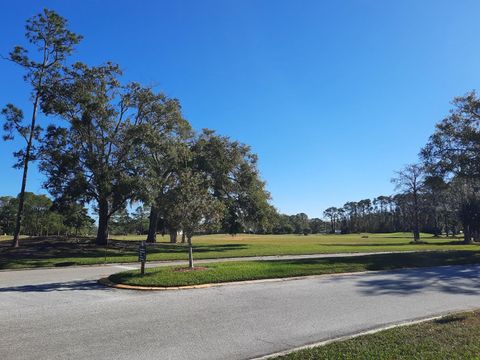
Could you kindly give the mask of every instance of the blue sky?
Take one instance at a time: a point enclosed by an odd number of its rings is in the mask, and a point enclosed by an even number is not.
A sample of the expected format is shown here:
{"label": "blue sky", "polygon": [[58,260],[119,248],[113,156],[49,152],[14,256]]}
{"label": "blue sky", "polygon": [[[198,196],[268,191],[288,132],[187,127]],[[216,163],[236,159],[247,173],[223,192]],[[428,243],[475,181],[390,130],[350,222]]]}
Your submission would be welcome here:
{"label": "blue sky", "polygon": [[[270,0],[164,1],[31,1],[4,1],[0,7],[0,54],[6,55],[15,44],[24,44],[24,20],[46,7],[55,10],[70,20],[70,29],[85,36],[74,57],[92,65],[111,60],[120,64],[125,72],[125,81],[133,80],[152,85],[181,100],[185,117],[198,129],[207,127],[250,145],[259,156],[261,172],[277,208],[284,213],[305,212],[311,216],[320,216],[327,206],[342,206],[347,201],[373,197],[394,191],[390,180],[394,171],[407,163],[416,161],[418,152],[434,129],[434,125],[447,114],[453,97],[477,88],[480,80],[480,28],[478,24],[480,2],[473,0],[405,0],[401,1],[371,0],[290,1]],[[31,114],[27,92],[20,69],[5,61],[0,61],[0,106],[12,102],[23,108],[27,117]],[[17,194],[22,172],[12,169],[11,153],[18,144],[0,142],[0,194]],[[27,187],[29,191],[42,192],[42,177],[33,166]]]}

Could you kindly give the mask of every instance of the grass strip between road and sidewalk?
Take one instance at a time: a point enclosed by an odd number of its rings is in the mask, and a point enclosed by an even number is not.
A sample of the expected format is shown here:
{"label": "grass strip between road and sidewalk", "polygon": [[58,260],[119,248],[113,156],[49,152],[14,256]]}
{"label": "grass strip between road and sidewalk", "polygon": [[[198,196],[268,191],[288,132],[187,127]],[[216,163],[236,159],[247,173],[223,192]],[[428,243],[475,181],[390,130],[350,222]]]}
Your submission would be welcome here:
{"label": "grass strip between road and sidewalk", "polygon": [[349,340],[333,342],[323,346],[319,346],[298,351],[274,359],[279,360],[302,360],[333,359],[352,360],[375,359],[403,359],[407,360],[422,359],[479,359],[480,349],[480,310],[472,312],[467,312],[450,315],[439,319],[425,322],[418,324],[398,327],[367,335],[360,336]]}
{"label": "grass strip between road and sidewalk", "polygon": [[126,271],[111,275],[108,279],[114,283],[138,286],[165,287],[172,287],[254,280],[340,273],[407,268],[440,266],[449,265],[472,264],[480,263],[480,251],[449,251],[445,252],[402,253],[348,257],[286,260],[223,262],[202,264],[197,270],[187,271],[185,267],[172,266],[146,269],[145,275],[140,275],[138,270]]}

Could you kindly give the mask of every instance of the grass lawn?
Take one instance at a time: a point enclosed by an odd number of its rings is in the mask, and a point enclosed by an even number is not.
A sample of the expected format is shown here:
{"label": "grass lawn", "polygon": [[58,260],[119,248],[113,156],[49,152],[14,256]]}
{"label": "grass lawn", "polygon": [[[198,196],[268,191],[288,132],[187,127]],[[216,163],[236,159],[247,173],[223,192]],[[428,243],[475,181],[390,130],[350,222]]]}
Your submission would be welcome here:
{"label": "grass lawn", "polygon": [[480,263],[480,251],[450,251],[448,252],[433,252],[394,254],[383,254],[354,257],[264,261],[226,262],[203,264],[199,270],[185,271],[185,267],[172,266],[147,269],[145,275],[141,276],[138,270],[127,271],[111,275],[109,279],[114,282],[131,285],[168,287],[175,286],[197,285],[208,283],[217,283],[258,279],[279,278],[349,272],[355,272],[369,270],[384,270],[411,267],[425,267],[446,265]]}
{"label": "grass lawn", "polygon": [[[243,234],[235,236],[225,235],[214,235],[198,236],[193,238],[195,259],[275,255],[363,252],[429,250],[480,250],[479,245],[463,245],[461,239],[445,238],[435,238],[430,235],[425,235],[421,238],[428,244],[410,244],[412,237],[410,233],[393,233],[389,234],[311,235],[247,235]],[[49,266],[57,266],[80,265],[119,262],[137,262],[138,241],[143,240],[145,236],[133,236],[114,236],[107,249],[95,246],[92,239],[84,238],[65,239],[52,237],[48,238],[34,238],[22,239],[20,248],[16,249],[9,248],[9,241],[0,241],[0,269]],[[187,260],[187,248],[182,245],[168,244],[168,238],[159,236],[159,243],[148,247],[148,260]]]}
{"label": "grass lawn", "polygon": [[344,360],[373,359],[450,359],[480,359],[480,311],[452,315],[441,319],[409,326],[400,327],[344,341],[336,342],[323,346],[296,352],[276,359],[295,360],[340,359]]}

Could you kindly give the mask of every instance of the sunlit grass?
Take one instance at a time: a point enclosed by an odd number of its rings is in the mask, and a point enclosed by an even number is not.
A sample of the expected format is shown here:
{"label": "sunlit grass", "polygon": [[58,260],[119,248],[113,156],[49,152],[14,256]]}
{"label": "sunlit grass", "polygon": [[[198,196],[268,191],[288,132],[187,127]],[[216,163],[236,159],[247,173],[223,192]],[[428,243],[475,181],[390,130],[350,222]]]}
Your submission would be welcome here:
{"label": "sunlit grass", "polygon": [[337,360],[398,359],[412,360],[421,359],[433,360],[442,359],[479,359],[480,349],[480,311],[451,315],[445,318],[414,325],[400,327],[379,332],[375,334],[367,335],[344,341],[336,342],[323,346],[296,352],[276,359],[291,360],[319,360],[324,359]]}
{"label": "sunlit grass", "polygon": [[[233,236],[224,234],[197,236],[193,238],[195,259],[259,256],[278,255],[297,255],[304,254],[406,251],[416,251],[475,250],[480,249],[479,244],[463,245],[461,238],[436,238],[431,235],[423,234],[422,239],[426,244],[412,244],[412,235],[408,233],[388,233],[390,234],[308,235],[262,235],[240,234]],[[137,262],[137,252],[139,241],[145,239],[145,235],[130,235],[128,236],[112,236],[112,240],[107,248],[95,246],[92,238],[67,239],[54,237],[46,239],[31,238],[22,240],[20,248],[16,249],[10,248],[8,242],[0,242],[0,268],[9,268],[51,266],[61,266],[121,262]],[[168,236],[163,237],[159,235],[157,244],[148,247],[148,261],[159,260],[187,260],[187,250],[184,244],[170,244]]]}

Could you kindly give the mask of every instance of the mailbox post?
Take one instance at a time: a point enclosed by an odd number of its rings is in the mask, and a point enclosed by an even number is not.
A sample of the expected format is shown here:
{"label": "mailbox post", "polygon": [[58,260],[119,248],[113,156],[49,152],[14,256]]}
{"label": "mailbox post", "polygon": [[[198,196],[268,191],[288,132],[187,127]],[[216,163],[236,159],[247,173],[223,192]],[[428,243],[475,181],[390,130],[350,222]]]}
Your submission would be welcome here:
{"label": "mailbox post", "polygon": [[142,241],[139,247],[139,254],[138,261],[141,262],[141,270],[140,268],[141,275],[144,275],[145,271],[145,264],[147,256],[146,246],[144,241]]}

